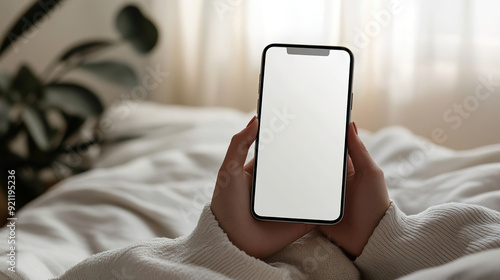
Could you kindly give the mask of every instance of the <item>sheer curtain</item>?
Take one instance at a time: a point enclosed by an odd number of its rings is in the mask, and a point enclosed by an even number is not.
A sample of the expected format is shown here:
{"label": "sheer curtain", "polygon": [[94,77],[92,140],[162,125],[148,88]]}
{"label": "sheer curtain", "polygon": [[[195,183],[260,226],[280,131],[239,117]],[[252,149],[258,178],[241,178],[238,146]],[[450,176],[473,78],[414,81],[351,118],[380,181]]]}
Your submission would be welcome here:
{"label": "sheer curtain", "polygon": [[500,3],[495,1],[440,0],[436,1],[360,0],[343,1],[239,0],[196,0],[168,1],[152,0],[151,12],[161,25],[162,39],[159,49],[150,61],[169,72],[169,78],[153,93],[153,99],[169,103],[206,106],[229,106],[248,111],[255,110],[261,50],[268,44],[275,42],[339,45],[348,46],[355,54],[354,99],[353,119],[362,127],[374,130],[390,125],[404,125],[419,134],[441,144],[457,148],[464,148],[500,142],[499,119],[500,93],[500,18],[496,15],[500,8]]}

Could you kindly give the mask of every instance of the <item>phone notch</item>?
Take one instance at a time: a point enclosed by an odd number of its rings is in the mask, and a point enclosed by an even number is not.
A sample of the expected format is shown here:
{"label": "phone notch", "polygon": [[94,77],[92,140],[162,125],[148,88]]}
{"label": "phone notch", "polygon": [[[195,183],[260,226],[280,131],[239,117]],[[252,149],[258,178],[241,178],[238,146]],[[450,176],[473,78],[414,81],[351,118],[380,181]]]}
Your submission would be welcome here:
{"label": "phone notch", "polygon": [[287,47],[287,53],[291,55],[303,55],[322,56],[329,56],[330,52],[330,49],[314,48],[303,48],[291,47]]}

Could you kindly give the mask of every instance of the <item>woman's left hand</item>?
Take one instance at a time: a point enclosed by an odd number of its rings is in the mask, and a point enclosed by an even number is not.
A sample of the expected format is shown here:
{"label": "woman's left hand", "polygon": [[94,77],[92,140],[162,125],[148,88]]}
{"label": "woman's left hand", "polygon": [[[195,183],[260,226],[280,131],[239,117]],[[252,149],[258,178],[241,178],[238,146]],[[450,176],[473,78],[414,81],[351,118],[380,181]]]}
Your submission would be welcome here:
{"label": "woman's left hand", "polygon": [[251,187],[253,176],[253,159],[245,165],[245,161],[250,147],[255,140],[258,128],[258,121],[255,116],[244,130],[233,136],[225,158],[219,171],[211,205],[211,209],[220,226],[233,244],[248,254],[257,258],[264,258],[282,249],[315,228],[315,225],[305,224],[259,221],[250,214],[250,203]]}

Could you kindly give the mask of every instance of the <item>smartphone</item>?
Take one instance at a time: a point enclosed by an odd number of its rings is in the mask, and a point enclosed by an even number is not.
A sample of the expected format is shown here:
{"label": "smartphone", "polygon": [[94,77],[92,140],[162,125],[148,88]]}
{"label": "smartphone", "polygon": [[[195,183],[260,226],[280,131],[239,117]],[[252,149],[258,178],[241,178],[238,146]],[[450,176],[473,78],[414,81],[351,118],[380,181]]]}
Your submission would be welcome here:
{"label": "smartphone", "polygon": [[256,219],[263,220],[324,224],[334,224],[339,222],[343,215],[345,187],[348,154],[347,149],[347,134],[352,106],[352,82],[354,58],[352,52],[346,47],[281,44],[271,44],[264,49],[262,56],[257,114],[259,121],[259,127],[255,145],[255,155],[251,202],[251,212]]}

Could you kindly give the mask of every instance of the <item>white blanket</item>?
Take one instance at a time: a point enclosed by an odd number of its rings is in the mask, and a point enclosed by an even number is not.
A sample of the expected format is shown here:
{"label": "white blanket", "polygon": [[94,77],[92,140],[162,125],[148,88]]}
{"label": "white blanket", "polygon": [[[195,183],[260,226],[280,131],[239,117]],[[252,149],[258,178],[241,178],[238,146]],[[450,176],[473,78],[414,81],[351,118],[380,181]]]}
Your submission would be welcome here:
{"label": "white blanket", "polygon": [[[63,181],[41,197],[18,212],[16,224],[16,269],[20,279],[46,279],[60,275],[70,267],[95,253],[124,246],[135,241],[160,236],[172,238],[187,234],[192,231],[204,205],[210,200],[217,171],[232,135],[244,127],[251,115],[228,109],[212,108],[189,108],[174,106],[162,106],[145,102],[125,113],[118,111],[111,115],[111,129],[105,130],[107,142],[93,170]],[[419,213],[430,206],[452,201],[478,204],[500,211],[500,144],[466,151],[455,151],[434,145],[413,135],[403,128],[393,127],[372,134],[365,131],[360,131],[369,151],[385,172],[391,197],[406,214]],[[9,251],[7,240],[9,230],[4,228],[0,232],[0,254],[5,257]],[[0,264],[0,276],[10,265],[3,260]],[[490,257],[478,256],[475,260],[494,262]],[[132,136],[137,137],[120,143],[113,140]],[[464,268],[461,264],[450,269]]]}

